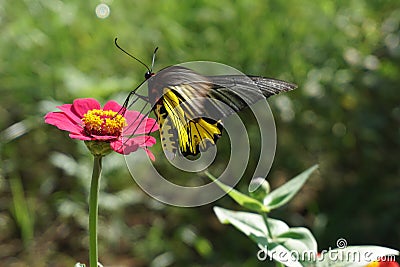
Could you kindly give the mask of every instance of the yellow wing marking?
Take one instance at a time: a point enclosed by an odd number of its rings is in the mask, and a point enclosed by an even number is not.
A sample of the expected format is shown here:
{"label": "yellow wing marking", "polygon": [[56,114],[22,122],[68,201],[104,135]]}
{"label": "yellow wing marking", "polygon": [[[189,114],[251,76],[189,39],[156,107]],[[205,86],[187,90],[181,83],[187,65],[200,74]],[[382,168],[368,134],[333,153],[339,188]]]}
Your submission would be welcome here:
{"label": "yellow wing marking", "polygon": [[163,100],[163,106],[169,117],[164,118],[164,122],[170,119],[177,132],[177,134],[179,141],[179,148],[183,155],[197,155],[201,151],[206,150],[209,145],[215,145],[216,140],[221,136],[222,130],[222,125],[220,121],[215,121],[211,119],[203,118],[196,118],[192,119],[192,114],[186,105],[185,110],[184,109],[183,100],[179,97],[170,89],[166,88],[164,91]]}
{"label": "yellow wing marking", "polygon": [[203,118],[196,118],[196,119],[189,121],[186,128],[188,133],[190,137],[189,148],[190,153],[195,155],[199,153],[199,150],[204,151],[211,145],[215,145],[217,139],[221,136],[222,132],[222,124],[218,121],[214,121]]}

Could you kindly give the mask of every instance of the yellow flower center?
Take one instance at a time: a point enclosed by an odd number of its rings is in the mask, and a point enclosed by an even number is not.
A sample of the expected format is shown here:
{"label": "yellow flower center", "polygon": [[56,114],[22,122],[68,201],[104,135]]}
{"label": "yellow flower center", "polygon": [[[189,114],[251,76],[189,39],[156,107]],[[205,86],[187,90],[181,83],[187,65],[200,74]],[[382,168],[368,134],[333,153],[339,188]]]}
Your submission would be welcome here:
{"label": "yellow flower center", "polygon": [[111,136],[119,136],[122,132],[123,127],[127,126],[126,119],[121,115],[116,112],[111,110],[94,109],[89,111],[83,116],[82,120],[84,124],[84,128],[87,132],[89,134],[99,135],[104,136],[104,135]]}

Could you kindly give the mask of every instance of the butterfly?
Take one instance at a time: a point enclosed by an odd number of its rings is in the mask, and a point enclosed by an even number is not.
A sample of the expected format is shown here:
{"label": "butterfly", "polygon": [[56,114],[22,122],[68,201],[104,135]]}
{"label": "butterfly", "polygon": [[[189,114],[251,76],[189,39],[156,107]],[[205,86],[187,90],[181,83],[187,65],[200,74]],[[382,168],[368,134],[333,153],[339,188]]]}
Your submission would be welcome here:
{"label": "butterfly", "polygon": [[[120,47],[115,38],[115,43],[118,48],[144,65],[148,70],[145,75],[145,80],[148,84],[148,95],[146,99],[151,105],[160,129],[160,138],[163,149],[168,157],[173,157],[179,152],[184,156],[195,156],[212,146],[216,145],[217,140],[221,137],[223,129],[222,119],[247,107],[264,98],[298,88],[295,84],[281,80],[257,76],[235,75],[222,75],[210,76],[202,75],[189,68],[181,66],[169,66],[156,73],[152,72],[156,50],[154,51],[151,69],[139,59],[134,57]],[[130,97],[135,90],[128,95],[124,105],[128,105]]]}

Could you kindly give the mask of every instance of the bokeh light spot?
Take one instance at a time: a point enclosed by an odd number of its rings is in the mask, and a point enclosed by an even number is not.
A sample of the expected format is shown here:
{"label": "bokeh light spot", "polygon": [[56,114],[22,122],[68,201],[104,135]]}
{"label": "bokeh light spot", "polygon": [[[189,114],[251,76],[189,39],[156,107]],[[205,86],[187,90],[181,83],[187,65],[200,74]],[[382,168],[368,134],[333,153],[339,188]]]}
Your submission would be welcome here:
{"label": "bokeh light spot", "polygon": [[107,18],[110,14],[110,7],[107,5],[103,3],[102,3],[98,5],[97,5],[95,10],[96,14],[97,17],[103,19]]}

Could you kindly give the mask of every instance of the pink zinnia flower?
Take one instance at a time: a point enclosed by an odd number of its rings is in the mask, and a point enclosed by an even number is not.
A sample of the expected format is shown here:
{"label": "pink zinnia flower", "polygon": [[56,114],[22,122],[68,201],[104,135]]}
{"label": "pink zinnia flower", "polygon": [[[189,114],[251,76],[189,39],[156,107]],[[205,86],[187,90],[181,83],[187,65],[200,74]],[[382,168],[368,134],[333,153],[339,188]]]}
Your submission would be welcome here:
{"label": "pink zinnia flower", "polygon": [[51,112],[45,115],[45,122],[49,124],[53,125],[62,130],[70,132],[69,136],[74,139],[84,140],[87,145],[92,152],[91,146],[101,146],[105,144],[106,148],[110,148],[115,151],[121,154],[128,154],[142,147],[153,161],[155,159],[154,155],[147,149],[156,143],[155,138],[145,134],[159,130],[155,120],[135,111],[126,110],[115,101],[108,101],[102,109],[97,100],[90,98],[75,99],[73,104],[65,104],[57,107],[62,112]]}

